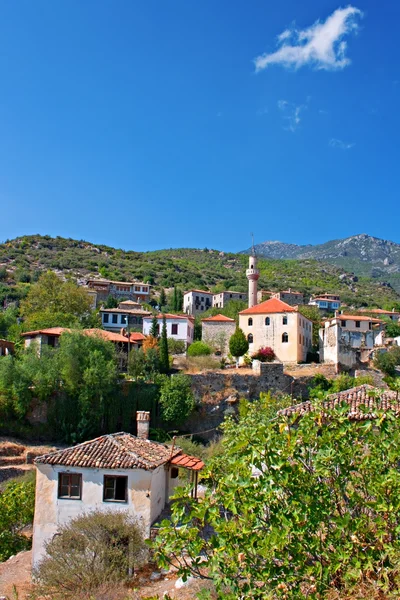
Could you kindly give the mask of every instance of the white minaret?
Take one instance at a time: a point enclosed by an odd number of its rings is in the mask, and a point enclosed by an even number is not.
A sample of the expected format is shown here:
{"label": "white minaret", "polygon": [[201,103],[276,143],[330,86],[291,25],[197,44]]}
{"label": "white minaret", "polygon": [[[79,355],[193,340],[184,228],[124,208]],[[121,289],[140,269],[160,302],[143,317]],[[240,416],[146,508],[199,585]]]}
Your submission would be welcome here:
{"label": "white minaret", "polygon": [[259,271],[257,268],[257,259],[254,246],[254,240],[253,240],[251,256],[249,258],[249,267],[246,271],[246,276],[249,282],[248,303],[249,308],[257,304],[257,282],[259,278]]}

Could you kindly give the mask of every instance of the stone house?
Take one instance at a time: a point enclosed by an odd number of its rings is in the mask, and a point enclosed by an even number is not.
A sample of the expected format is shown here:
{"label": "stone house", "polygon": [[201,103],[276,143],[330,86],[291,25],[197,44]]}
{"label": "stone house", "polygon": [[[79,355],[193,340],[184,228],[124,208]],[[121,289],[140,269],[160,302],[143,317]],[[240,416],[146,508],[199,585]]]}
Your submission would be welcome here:
{"label": "stone house", "polygon": [[184,293],[183,300],[183,311],[188,315],[196,315],[206,311],[213,306],[213,294],[210,292],[202,290],[193,289]]}
{"label": "stone house", "polygon": [[86,282],[86,290],[96,292],[96,298],[97,304],[106,301],[109,296],[111,296],[117,299],[126,299],[138,302],[149,302],[151,287],[149,284],[137,281],[131,282],[126,282],[114,281],[103,279],[91,279]]}
{"label": "stone house", "polygon": [[274,293],[270,296],[273,298],[276,298],[292,306],[303,305],[304,303],[304,295],[300,292],[290,289]]}
{"label": "stone house", "polygon": [[236,328],[236,324],[235,320],[220,314],[214,316],[202,319],[202,340],[224,356],[226,356],[229,352],[229,340],[234,333]]}
{"label": "stone house", "polygon": [[45,555],[45,546],[57,533],[60,527],[73,518],[96,509],[107,511],[124,511],[135,517],[141,526],[146,537],[150,535],[150,527],[158,518],[178,482],[179,467],[187,469],[192,473],[192,495],[197,498],[197,485],[198,473],[205,465],[200,459],[184,454],[179,448],[148,440],[150,412],[138,411],[138,437],[122,432],[102,436],[92,440],[36,458],[35,463],[37,469],[35,510],[33,532],[33,566],[37,566]]}
{"label": "stone house", "polygon": [[356,367],[359,362],[368,362],[371,354],[375,346],[380,345],[382,341],[382,336],[380,335],[384,328],[384,323],[380,320],[369,316],[349,315],[336,313],[334,317],[325,321],[324,325],[319,331],[319,341],[320,361],[322,362],[335,364],[337,370],[341,367],[350,369]]}
{"label": "stone house", "polygon": [[218,308],[222,308],[226,307],[229,302],[233,300],[241,300],[247,302],[248,298],[248,294],[247,293],[231,291],[224,291],[213,295],[213,307]]}
{"label": "stone house", "polygon": [[296,363],[306,361],[307,355],[312,345],[312,322],[297,311],[297,307],[293,307],[275,298],[272,298],[239,313],[239,327],[244,331],[249,343],[249,354],[257,352],[262,347],[271,347],[279,360],[285,363]]}

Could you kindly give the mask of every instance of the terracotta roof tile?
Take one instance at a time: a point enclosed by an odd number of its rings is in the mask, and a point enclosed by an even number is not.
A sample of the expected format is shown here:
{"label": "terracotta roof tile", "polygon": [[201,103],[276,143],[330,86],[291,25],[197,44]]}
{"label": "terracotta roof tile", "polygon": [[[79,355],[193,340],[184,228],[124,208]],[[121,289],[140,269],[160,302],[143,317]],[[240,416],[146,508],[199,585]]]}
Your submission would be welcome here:
{"label": "terracotta roof tile", "polygon": [[[133,469],[138,468],[148,470],[152,470],[170,461],[171,455],[171,447],[157,442],[138,438],[130,434],[122,432],[102,436],[75,446],[35,458],[35,463],[81,467],[112,469]],[[173,458],[182,451],[178,448],[173,451]]]}
{"label": "terracotta roof tile", "polygon": [[176,466],[186,468],[192,470],[200,470],[204,468],[204,463],[201,459],[181,453],[172,458],[171,463]]}
{"label": "terracotta roof tile", "polygon": [[280,300],[276,298],[272,298],[265,301],[250,308],[243,310],[238,314],[259,314],[278,313],[297,312],[295,308]]}
{"label": "terracotta roof tile", "polygon": [[233,319],[220,314],[217,315],[201,319],[202,321],[211,322],[233,322],[234,324],[235,320]]}
{"label": "terracotta roof tile", "polygon": [[279,415],[290,417],[296,415],[301,416],[305,414],[321,408],[326,411],[334,409],[344,403],[349,405],[348,419],[353,420],[363,420],[376,418],[376,411],[384,411],[389,410],[394,412],[396,416],[400,416],[400,398],[398,398],[396,392],[387,390],[380,390],[369,385],[365,384],[337,393],[328,395],[326,399],[321,403],[313,403],[309,401],[298,404],[279,411]]}

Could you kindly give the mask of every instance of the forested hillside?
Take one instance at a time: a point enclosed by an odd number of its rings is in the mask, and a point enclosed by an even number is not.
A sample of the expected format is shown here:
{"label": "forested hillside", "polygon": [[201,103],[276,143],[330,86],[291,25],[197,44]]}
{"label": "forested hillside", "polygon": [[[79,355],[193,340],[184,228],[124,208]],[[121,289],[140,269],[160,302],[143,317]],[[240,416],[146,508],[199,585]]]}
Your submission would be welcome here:
{"label": "forested hillside", "polygon": [[[183,289],[200,288],[216,290],[229,289],[247,291],[245,272],[248,256],[207,249],[172,249],[142,253],[117,249],[102,245],[95,245],[88,242],[49,236],[31,235],[0,243],[0,304],[6,299],[17,300],[25,295],[30,282],[35,281],[43,270],[54,270],[64,277],[72,277],[80,282],[92,276],[123,280],[137,279],[151,283],[156,289],[179,286]],[[311,259],[295,260],[259,259],[260,275],[259,288],[271,290],[285,289],[290,286],[308,295],[323,292],[338,292],[346,303],[356,306],[366,305],[383,307],[392,306],[400,301],[400,297],[391,287],[363,277],[357,278],[337,266]]]}

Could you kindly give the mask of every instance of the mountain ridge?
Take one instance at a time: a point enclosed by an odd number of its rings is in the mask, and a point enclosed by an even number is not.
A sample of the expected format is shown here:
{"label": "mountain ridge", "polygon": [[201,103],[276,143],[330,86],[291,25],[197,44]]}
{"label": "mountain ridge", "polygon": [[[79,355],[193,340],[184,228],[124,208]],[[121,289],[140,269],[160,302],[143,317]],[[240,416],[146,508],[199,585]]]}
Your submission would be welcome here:
{"label": "mountain ridge", "polygon": [[[157,289],[178,286],[183,290],[195,289],[208,289],[217,292],[227,289],[243,292],[247,291],[248,284],[245,273],[248,261],[245,254],[235,254],[213,249],[173,249],[144,252],[126,251],[99,244],[58,237],[31,235],[9,240],[0,245],[0,306],[6,301],[19,300],[26,293],[28,284],[36,281],[40,273],[50,269],[65,278],[71,277],[81,283],[91,277],[102,277],[119,281],[140,280],[148,282]],[[290,259],[259,259],[260,272],[259,289],[278,291],[290,287],[298,289],[307,297],[324,292],[340,294],[343,301],[350,306],[373,306],[381,308],[392,307],[400,302],[400,295],[385,283],[357,277],[350,271],[331,263],[309,259],[294,260]]]}
{"label": "mountain ridge", "polygon": [[[255,245],[256,254],[260,257],[274,259],[293,259],[297,260],[312,259],[334,264],[359,276],[366,276],[376,279],[387,281],[396,289],[400,291],[400,244],[392,241],[379,238],[364,233],[329,241],[322,244],[308,245],[299,245],[275,241],[266,241]],[[251,248],[241,252],[247,254],[251,253]]]}

